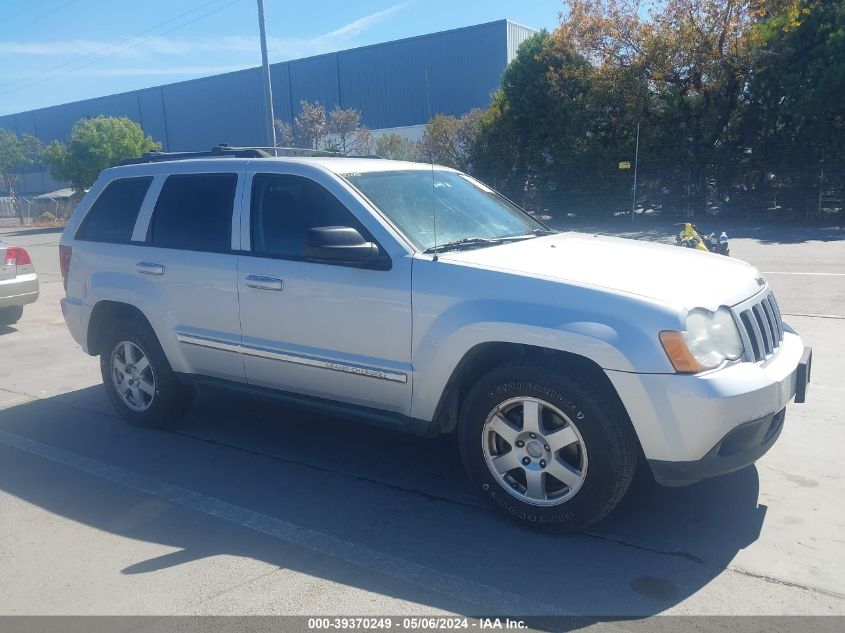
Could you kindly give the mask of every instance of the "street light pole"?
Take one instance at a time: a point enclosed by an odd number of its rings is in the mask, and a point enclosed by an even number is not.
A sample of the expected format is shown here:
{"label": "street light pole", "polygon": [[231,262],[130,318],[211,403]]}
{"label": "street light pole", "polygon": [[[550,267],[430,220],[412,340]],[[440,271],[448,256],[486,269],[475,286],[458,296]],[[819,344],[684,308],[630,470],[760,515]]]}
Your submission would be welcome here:
{"label": "street light pole", "polygon": [[257,0],[261,50],[262,60],[262,77],[264,86],[265,102],[266,124],[266,137],[268,146],[275,147],[276,143],[271,80],[268,55],[267,51],[264,9],[264,4],[263,0]]}
{"label": "street light pole", "polygon": [[640,131],[640,123],[638,122],[637,126],[635,155],[634,170],[633,191],[632,204],[632,223],[634,222],[635,214],[636,197],[637,187],[637,180],[638,158],[639,141]]}

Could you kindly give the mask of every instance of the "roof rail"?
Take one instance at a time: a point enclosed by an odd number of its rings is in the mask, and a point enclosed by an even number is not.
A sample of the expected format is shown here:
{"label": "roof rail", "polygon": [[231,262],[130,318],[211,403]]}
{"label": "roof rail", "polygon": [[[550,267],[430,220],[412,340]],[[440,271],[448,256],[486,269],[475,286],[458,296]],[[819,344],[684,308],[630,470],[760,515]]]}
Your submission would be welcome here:
{"label": "roof rail", "polygon": [[166,152],[156,151],[148,152],[141,156],[124,160],[119,165],[128,165],[193,159],[200,158],[265,158],[284,155],[291,156],[306,155],[304,156],[327,157],[370,158],[383,158],[377,155],[351,156],[336,152],[306,148],[286,147],[251,146],[247,147],[237,147],[226,144],[221,144],[213,147],[208,151],[182,152]]}
{"label": "roof rail", "polygon": [[194,159],[199,158],[224,157],[251,158],[269,157],[271,155],[266,152],[255,148],[237,148],[224,144],[212,147],[211,151],[185,152],[162,152],[158,151],[148,152],[139,157],[128,159],[121,162],[120,165],[126,165]]}
{"label": "roof rail", "polygon": [[230,149],[245,150],[259,150],[264,151],[272,156],[295,155],[302,155],[318,157],[360,158],[383,159],[382,156],[375,154],[345,154],[340,152],[307,148],[280,146],[255,146],[232,148],[228,146],[224,146]]}

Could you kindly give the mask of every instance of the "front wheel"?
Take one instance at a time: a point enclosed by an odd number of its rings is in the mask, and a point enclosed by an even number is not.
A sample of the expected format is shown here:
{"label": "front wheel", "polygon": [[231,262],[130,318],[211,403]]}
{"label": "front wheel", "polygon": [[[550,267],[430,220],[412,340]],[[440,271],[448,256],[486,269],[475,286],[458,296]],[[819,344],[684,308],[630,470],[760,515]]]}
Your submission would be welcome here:
{"label": "front wheel", "polygon": [[496,368],[480,379],[470,392],[463,406],[458,430],[461,453],[469,479],[477,490],[503,512],[520,522],[566,532],[579,530],[604,518],[621,500],[633,477],[637,455],[635,439],[626,418],[611,398],[554,368],[536,364],[513,364]]}
{"label": "front wheel", "polygon": [[162,427],[176,420],[184,413],[191,401],[192,391],[180,382],[172,370],[154,333],[145,325],[134,320],[127,320],[116,323],[106,336],[100,358],[101,373],[105,388],[113,405],[120,414],[131,423],[147,427]]}

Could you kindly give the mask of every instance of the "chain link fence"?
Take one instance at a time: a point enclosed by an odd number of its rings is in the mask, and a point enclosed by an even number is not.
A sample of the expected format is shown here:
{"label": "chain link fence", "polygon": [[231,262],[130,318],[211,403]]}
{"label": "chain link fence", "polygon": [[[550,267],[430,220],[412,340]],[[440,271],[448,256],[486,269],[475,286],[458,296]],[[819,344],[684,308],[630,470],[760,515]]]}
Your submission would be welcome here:
{"label": "chain link fence", "polygon": [[845,208],[845,167],[825,168],[811,166],[798,168],[770,166],[765,170],[748,170],[743,173],[714,167],[698,171],[669,164],[639,163],[637,170],[636,200],[634,204],[634,164],[628,169],[619,169],[618,165],[585,166],[574,165],[559,169],[557,173],[542,178],[523,175],[490,184],[529,210],[549,219],[579,218],[608,219],[630,216],[633,206],[635,215],[687,219],[719,215],[742,221],[773,221],[827,223],[842,221]]}
{"label": "chain link fence", "polygon": [[14,198],[5,196],[0,198],[0,227],[27,225],[35,224],[54,225],[62,224],[72,212],[76,202],[68,198],[34,197],[20,197]]}

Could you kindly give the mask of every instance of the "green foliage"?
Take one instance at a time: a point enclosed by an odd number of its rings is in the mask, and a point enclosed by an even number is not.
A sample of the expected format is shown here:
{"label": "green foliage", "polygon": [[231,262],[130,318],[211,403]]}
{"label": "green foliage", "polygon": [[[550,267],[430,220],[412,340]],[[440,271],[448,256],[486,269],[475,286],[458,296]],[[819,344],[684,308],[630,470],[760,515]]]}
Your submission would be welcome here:
{"label": "green foliage", "polygon": [[668,0],[653,4],[649,15],[638,9],[638,0],[567,0],[561,24],[552,34],[542,32],[524,42],[506,70],[491,103],[477,121],[468,164],[473,171],[530,208],[547,208],[559,214],[573,210],[610,212],[630,208],[632,173],[615,169],[619,161],[633,161],[636,127],[641,125],[638,204],[681,210],[740,203],[750,195],[780,197],[774,208],[783,203],[785,188],[804,200],[805,208],[819,200],[819,173],[845,175],[845,4],[840,0]]}
{"label": "green foliage", "polygon": [[[44,149],[39,139],[29,134],[25,134],[20,138],[15,134],[7,130],[0,128],[0,185],[5,191],[8,196],[15,200],[16,196],[15,186],[20,173],[29,167],[38,164]],[[23,210],[20,205],[16,205],[19,218],[23,218]]]}
{"label": "green foliage", "polygon": [[43,147],[40,141],[30,134],[26,134],[19,138],[16,134],[0,127],[0,187],[6,190],[8,196],[14,197],[14,186],[20,172],[38,162],[43,151]]}
{"label": "green foliage", "polygon": [[416,143],[403,135],[394,132],[383,135],[376,139],[375,146],[375,152],[384,158],[395,160],[412,161],[416,160]]}
{"label": "green foliage", "polygon": [[438,114],[428,121],[423,135],[418,144],[418,154],[421,161],[430,162],[451,167],[458,168],[457,142],[456,138],[457,128],[457,121],[456,117]]}
{"label": "green foliage", "polygon": [[416,145],[416,154],[417,160],[434,163],[468,171],[477,151],[476,142],[483,112],[476,108],[459,118],[439,114],[434,116],[427,124],[423,135]]}
{"label": "green foliage", "polygon": [[139,124],[126,117],[114,117],[98,116],[93,118],[80,120],[72,126],[69,143],[54,141],[46,148],[44,158],[53,177],[60,181],[69,181],[75,191],[82,191],[90,187],[103,169],[113,166],[126,159],[139,156],[146,152],[160,149],[161,145],[149,136],[145,136]]}
{"label": "green foliage", "polygon": [[744,140],[756,150],[750,162],[763,169],[774,153],[793,165],[805,165],[807,160],[829,164],[841,164],[845,131],[845,3],[835,0],[801,0],[787,4],[786,8],[755,27],[761,44],[762,53],[749,85],[750,98],[746,108]]}

